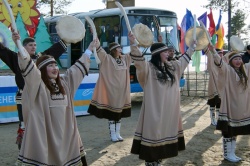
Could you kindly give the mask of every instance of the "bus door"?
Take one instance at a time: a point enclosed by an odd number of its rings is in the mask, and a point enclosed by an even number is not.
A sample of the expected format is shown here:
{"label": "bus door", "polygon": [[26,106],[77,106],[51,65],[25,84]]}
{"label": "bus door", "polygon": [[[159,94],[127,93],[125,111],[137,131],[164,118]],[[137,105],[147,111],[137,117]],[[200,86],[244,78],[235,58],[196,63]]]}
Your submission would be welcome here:
{"label": "bus door", "polygon": [[[109,44],[113,42],[121,43],[120,42],[120,18],[118,15],[114,15],[112,16],[107,16],[95,17],[93,20],[94,23],[96,28],[97,36],[100,41],[100,44],[104,50],[108,53],[110,52],[108,48]],[[86,51],[84,50],[87,49],[89,45],[93,40],[93,36],[92,31],[89,24],[87,23],[85,23],[85,30],[86,28],[85,39],[84,37],[83,42],[81,45],[83,46],[82,51]],[[98,65],[95,60],[94,56],[90,56],[91,60],[90,69],[93,70],[99,70]]]}
{"label": "bus door", "polygon": [[[93,40],[93,32],[90,25],[86,22],[85,23],[85,30],[86,28],[85,36],[83,40],[83,50],[82,50],[83,52],[87,49],[89,45]],[[98,64],[97,64],[94,56],[90,56],[90,70],[98,70]]]}
{"label": "bus door", "polygon": [[[76,43],[71,43],[70,46],[70,57],[71,65],[73,65],[82,55],[86,48],[85,47],[85,41],[84,43],[85,39],[84,38],[86,37],[87,31],[85,33],[85,37],[83,38],[84,39]],[[85,19],[80,18],[80,20],[85,26],[85,31],[86,29]]]}
{"label": "bus door", "polygon": [[75,43],[71,43],[71,48],[70,46],[71,51],[70,49],[71,55],[70,53],[71,57],[71,65],[72,65],[81,57],[83,48],[82,47],[83,43],[82,45],[82,41]]}
{"label": "bus door", "polygon": [[97,34],[100,41],[100,44],[104,49],[108,54],[110,52],[108,48],[110,43],[114,42],[119,43],[120,43],[120,17],[117,15],[112,15],[114,16],[110,16],[98,17],[94,18],[94,23],[96,27]]}

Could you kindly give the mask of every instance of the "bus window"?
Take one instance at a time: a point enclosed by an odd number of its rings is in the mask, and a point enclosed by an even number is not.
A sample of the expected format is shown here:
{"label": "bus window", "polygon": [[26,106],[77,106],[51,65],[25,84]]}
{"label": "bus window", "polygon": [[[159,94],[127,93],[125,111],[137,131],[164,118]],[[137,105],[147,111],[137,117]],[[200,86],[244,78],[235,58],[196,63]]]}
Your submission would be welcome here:
{"label": "bus window", "polygon": [[82,54],[82,49],[83,51],[82,46],[82,41],[75,43],[71,43],[71,65],[75,63],[81,56]]}
{"label": "bus window", "polygon": [[50,34],[50,38],[52,42],[52,43],[56,43],[59,42],[60,38],[56,31],[55,26],[57,25],[54,23],[49,24],[46,26],[49,28],[47,28]]}
{"label": "bus window", "polygon": [[120,21],[119,22],[120,18],[117,14],[116,16],[111,16],[95,18],[94,20],[94,24],[95,24],[98,37],[100,41],[101,46],[108,52],[109,52],[108,49],[109,43],[115,42],[119,43],[120,31],[119,27]]}
{"label": "bus window", "polygon": [[[154,21],[153,15],[128,15],[128,17],[130,24],[130,25],[132,29],[134,25],[137,24],[141,23],[149,27],[149,28],[152,32],[154,36],[154,42],[158,41],[157,40],[157,29],[156,25]],[[128,36],[128,32],[125,21],[124,17],[122,17],[121,26],[122,27],[121,32],[121,46],[123,46],[123,52],[126,53],[130,51]],[[149,49],[145,50],[148,52],[149,52]],[[144,50],[143,47],[142,50]]]}
{"label": "bus window", "polygon": [[88,48],[89,44],[93,41],[93,35],[92,30],[89,24],[87,22],[85,25],[86,33],[85,31],[84,44],[84,50]]}
{"label": "bus window", "polygon": [[158,19],[160,26],[161,33],[163,40],[163,42],[167,44],[168,46],[172,46],[175,47],[176,51],[180,52],[179,51],[178,31],[177,24],[177,20],[176,18],[168,17],[164,17],[160,16],[162,17],[158,17]]}
{"label": "bus window", "polygon": [[50,33],[57,33],[56,28],[55,29],[56,25],[57,24],[50,24],[49,29]]}

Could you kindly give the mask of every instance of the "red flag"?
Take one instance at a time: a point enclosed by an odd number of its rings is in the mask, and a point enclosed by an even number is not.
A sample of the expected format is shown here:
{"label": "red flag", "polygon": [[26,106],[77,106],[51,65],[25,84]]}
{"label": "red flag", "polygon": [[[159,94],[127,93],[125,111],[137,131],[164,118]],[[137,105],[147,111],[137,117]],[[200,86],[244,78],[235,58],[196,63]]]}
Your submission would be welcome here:
{"label": "red flag", "polygon": [[212,9],[210,9],[210,13],[207,15],[209,19],[209,23],[210,22],[208,30],[211,36],[213,36],[215,33],[215,27],[216,29],[213,17]]}

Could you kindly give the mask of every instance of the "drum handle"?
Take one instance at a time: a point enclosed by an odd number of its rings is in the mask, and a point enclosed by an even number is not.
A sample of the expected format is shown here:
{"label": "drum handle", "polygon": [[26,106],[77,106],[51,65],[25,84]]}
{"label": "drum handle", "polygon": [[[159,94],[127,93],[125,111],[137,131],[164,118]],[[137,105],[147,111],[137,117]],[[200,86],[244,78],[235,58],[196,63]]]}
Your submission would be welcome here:
{"label": "drum handle", "polygon": [[[128,31],[132,33],[130,24],[126,13],[122,5],[117,1],[115,1],[115,3],[121,11],[121,12],[124,17]],[[137,44],[138,46],[139,43],[136,39],[134,40],[135,44]]]}
{"label": "drum handle", "polygon": [[[193,40],[196,41],[196,17],[195,13],[193,19],[194,23],[193,36]],[[196,44],[194,44],[194,50],[196,48]]]}
{"label": "drum handle", "polygon": [[[17,29],[15,21],[12,10],[11,9],[9,5],[6,0],[3,0],[3,2],[5,6],[6,7],[9,14],[11,20],[11,24],[12,28],[14,31],[14,32],[18,32]],[[27,51],[23,49],[25,49],[22,45],[20,40],[15,41],[17,42],[17,46],[19,50],[20,54],[23,58],[24,59],[28,58],[27,57]]]}
{"label": "drum handle", "polygon": [[201,26],[205,32],[210,45],[212,46],[213,45],[211,41],[211,38],[203,22],[200,20],[199,22]]}
{"label": "drum handle", "polygon": [[[89,16],[85,16],[85,18],[90,25],[93,33],[93,40],[97,39],[96,27],[95,26],[92,20]],[[93,47],[93,51],[95,59],[97,64],[100,64],[101,62],[98,56],[97,57],[96,47]]]}

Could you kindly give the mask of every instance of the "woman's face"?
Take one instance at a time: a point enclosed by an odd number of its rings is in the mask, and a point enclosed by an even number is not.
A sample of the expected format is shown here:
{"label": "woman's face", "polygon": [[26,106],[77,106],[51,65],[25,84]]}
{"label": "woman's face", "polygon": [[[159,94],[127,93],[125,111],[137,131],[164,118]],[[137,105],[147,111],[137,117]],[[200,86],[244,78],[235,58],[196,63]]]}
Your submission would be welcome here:
{"label": "woman's face", "polygon": [[52,79],[56,79],[58,75],[59,71],[58,65],[56,63],[52,63],[50,64],[46,67],[47,69],[47,73],[49,78]]}
{"label": "woman's face", "polygon": [[117,47],[116,50],[115,55],[116,57],[121,55],[122,51],[121,47]]}
{"label": "woman's face", "polygon": [[160,53],[161,62],[165,63],[164,62],[168,59],[169,54],[168,50],[164,51]]}
{"label": "woman's face", "polygon": [[223,57],[223,52],[218,52],[218,55],[221,57]]}
{"label": "woman's face", "polygon": [[241,66],[243,62],[241,57],[236,57],[232,59],[232,64],[234,68],[240,68],[240,66]]}

